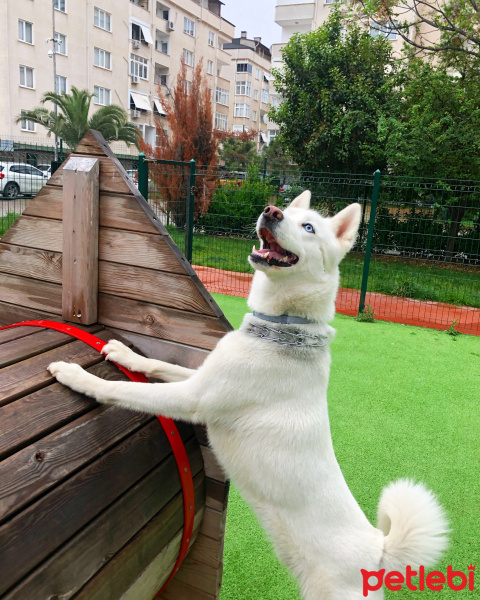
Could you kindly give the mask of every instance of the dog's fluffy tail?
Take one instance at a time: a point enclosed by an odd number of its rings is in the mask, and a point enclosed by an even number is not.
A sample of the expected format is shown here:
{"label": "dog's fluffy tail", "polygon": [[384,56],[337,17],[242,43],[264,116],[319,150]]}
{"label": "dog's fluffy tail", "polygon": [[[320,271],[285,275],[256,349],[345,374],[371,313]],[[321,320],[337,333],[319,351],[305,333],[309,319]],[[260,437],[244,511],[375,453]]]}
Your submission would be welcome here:
{"label": "dog's fluffy tail", "polygon": [[378,507],[378,527],[385,534],[384,549],[381,566],[388,571],[397,571],[404,572],[408,564],[413,568],[421,566],[433,566],[441,556],[448,544],[448,523],[444,510],[438,502],[433,492],[427,490],[423,484],[404,479],[392,483],[384,489]]}

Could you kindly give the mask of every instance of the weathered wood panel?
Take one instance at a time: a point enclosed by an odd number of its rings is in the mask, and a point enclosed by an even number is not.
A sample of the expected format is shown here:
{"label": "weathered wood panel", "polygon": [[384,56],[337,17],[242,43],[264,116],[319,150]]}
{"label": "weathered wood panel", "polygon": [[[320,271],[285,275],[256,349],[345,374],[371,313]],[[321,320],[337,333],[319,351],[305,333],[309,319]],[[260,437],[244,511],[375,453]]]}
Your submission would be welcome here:
{"label": "weathered wood panel", "polygon": [[[0,331],[0,344],[1,344],[17,339],[33,334],[38,333],[41,328],[35,327],[22,327],[7,329]],[[0,328],[2,325],[0,323]]]}
{"label": "weathered wood panel", "polygon": [[63,230],[62,222],[47,219],[23,216],[18,219],[13,224],[3,236],[2,241],[7,243],[50,251],[57,252],[62,252]]}
{"label": "weathered wood panel", "polygon": [[[178,532],[178,524],[183,524],[183,498],[180,493],[159,513],[152,520],[132,541],[107,563],[103,569],[75,596],[75,600],[104,600],[108,597],[113,598],[120,598],[129,586],[130,582],[134,581],[155,558],[162,548],[175,548],[177,556],[180,548],[181,536]],[[200,507],[200,517],[202,512],[204,489],[202,472],[194,478],[195,496],[195,505]],[[160,574],[158,583],[159,588],[169,575],[168,568]],[[197,516],[197,530],[199,524]]]}
{"label": "weathered wood panel", "polygon": [[26,359],[35,355],[40,352],[43,352],[67,344],[71,341],[71,337],[59,332],[49,330],[39,329],[37,332],[25,337],[19,338],[5,343],[0,346],[0,367],[4,367]]}
{"label": "weathered wood panel", "polygon": [[[57,318],[53,313],[34,309],[29,309],[16,303],[8,303],[0,300],[0,326],[16,323],[28,320],[38,320],[42,319],[51,320]],[[0,297],[1,295],[1,287],[0,289]]]}
{"label": "weathered wood panel", "polygon": [[[10,303],[19,306],[41,311],[59,316],[62,310],[61,303],[61,286],[57,284],[10,275],[0,273],[0,301]],[[21,321],[21,317],[15,318],[13,322]]]}
{"label": "weathered wood panel", "polygon": [[[128,527],[135,533],[180,490],[180,480],[175,475],[177,467],[168,441],[157,419],[154,419],[134,434],[62,484],[0,528],[0,552],[2,567],[0,593],[16,584],[33,568],[38,567],[38,571],[19,586],[22,592],[44,585],[57,585],[57,577],[51,573],[56,560],[40,565],[45,559],[112,503],[126,493],[136,482],[141,482],[134,488],[133,497],[137,503],[137,511],[128,518]],[[179,431],[189,451],[195,447],[194,440],[188,441],[192,429],[179,423]],[[115,510],[95,523],[100,526],[128,506],[128,500],[120,502]],[[111,544],[110,531],[101,542],[90,539],[91,551],[99,544]],[[87,580],[73,578],[66,583],[77,588]],[[77,558],[72,558],[72,568],[78,570]],[[202,469],[198,460],[193,463],[197,470]],[[72,553],[78,552],[78,542],[73,547]],[[109,546],[108,551],[114,553],[117,548]],[[140,480],[148,474],[146,481]],[[34,592],[29,598],[37,597]],[[89,532],[95,533],[95,526]],[[45,596],[38,597],[50,597],[45,590]],[[94,562],[100,559],[96,555]],[[118,517],[112,524],[117,524]]]}
{"label": "weathered wood panel", "polygon": [[[99,183],[100,191],[108,192],[123,193],[127,194],[132,192],[124,177],[123,178],[116,164],[108,157],[98,156],[98,158],[100,165],[100,179]],[[47,184],[49,186],[63,186],[63,165],[51,176]],[[82,153],[75,152],[70,156],[82,156]],[[84,154],[84,156],[88,156],[88,154]]]}
{"label": "weathered wood panel", "polygon": [[4,243],[0,243],[0,272],[36,279],[48,282],[61,284],[62,280],[62,253],[45,250],[40,250],[27,247],[13,245]]}
{"label": "weathered wood panel", "polygon": [[76,323],[91,324],[97,322],[98,272],[99,204],[99,161],[97,157],[70,157],[64,166],[63,185],[63,231],[62,260],[62,317]]}
{"label": "weathered wood panel", "polygon": [[206,470],[209,477],[218,481],[223,482],[227,480],[225,473],[212,449],[210,447],[202,445],[201,448]]}
{"label": "weathered wood panel", "polygon": [[107,450],[147,422],[151,416],[120,409],[114,406],[101,406],[51,434],[27,447],[0,463],[0,522],[19,511],[27,504],[33,501],[93,459],[101,452]]}
{"label": "weathered wood panel", "polygon": [[201,313],[215,316],[215,314],[193,282],[189,277],[127,265],[124,265],[102,261],[100,267],[99,291],[109,294],[172,307],[177,309]]}
{"label": "weathered wood panel", "polygon": [[179,311],[174,309],[109,295],[101,294],[99,298],[99,322],[113,328],[130,331],[211,350],[225,333],[221,321],[217,318]]}

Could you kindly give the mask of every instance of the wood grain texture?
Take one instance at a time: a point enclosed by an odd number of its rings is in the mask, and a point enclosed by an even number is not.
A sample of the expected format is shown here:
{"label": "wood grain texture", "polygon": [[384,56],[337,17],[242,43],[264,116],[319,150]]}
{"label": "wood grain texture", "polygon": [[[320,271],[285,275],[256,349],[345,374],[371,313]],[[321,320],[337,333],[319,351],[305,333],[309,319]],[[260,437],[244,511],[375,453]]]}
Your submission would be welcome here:
{"label": "wood grain texture", "polygon": [[[45,314],[61,315],[62,308],[61,301],[61,286],[40,280],[35,280],[17,276],[4,274],[0,273],[0,301],[16,305],[22,308],[27,308],[40,311]],[[14,317],[14,322],[21,320],[21,317]]]}
{"label": "wood grain texture", "polygon": [[[7,342],[27,336],[33,334],[38,333],[42,328],[35,327],[18,327],[10,329],[7,329],[0,331],[0,345]],[[0,327],[2,326],[0,323]]]}
{"label": "wood grain texture", "polygon": [[[100,191],[105,192],[125,193],[127,194],[131,192],[131,190],[127,182],[121,175],[116,164],[114,164],[110,158],[105,156],[97,156],[100,164],[100,176],[99,185]],[[62,187],[64,178],[63,176],[64,168],[63,164],[51,177],[46,186],[53,186]],[[88,154],[83,154],[75,151],[70,157],[77,157],[88,156]]]}
{"label": "wood grain texture", "polygon": [[218,600],[219,595],[217,594],[213,595],[199,590],[189,585],[183,583],[174,578],[159,598],[162,600]]}
{"label": "wood grain texture", "polygon": [[23,215],[15,221],[2,238],[2,242],[50,251],[57,252],[62,252],[63,230],[62,222],[48,219],[24,216]]}
{"label": "wood grain texture", "polygon": [[192,313],[187,313],[158,305],[117,297],[105,294],[99,294],[99,322],[113,328],[130,331],[211,350],[226,332],[218,318]]}
{"label": "wood grain texture", "polygon": [[62,257],[61,253],[46,250],[42,250],[2,243],[0,243],[0,272],[59,284],[62,280]]}
{"label": "wood grain texture", "polygon": [[183,310],[216,316],[214,312],[206,302],[190,277],[186,276],[127,265],[123,265],[102,261],[100,265],[99,291],[109,294],[157,304]]}
{"label": "wood grain texture", "polygon": [[[12,324],[27,320],[39,320],[44,319],[51,320],[56,318],[56,315],[50,312],[34,309],[29,309],[18,304],[5,302],[0,299],[0,326]],[[0,296],[2,291],[0,287]]]}
{"label": "wood grain texture", "polygon": [[62,317],[75,323],[90,324],[97,322],[98,274],[99,212],[99,159],[90,157],[73,157],[69,158],[63,169],[63,233],[62,256]]}
{"label": "wood grain texture", "polygon": [[203,458],[205,465],[205,469],[207,474],[209,478],[214,479],[221,482],[225,482],[227,478],[223,469],[219,463],[217,458],[215,454],[211,448],[202,444],[201,449]]}
{"label": "wood grain texture", "polygon": [[36,333],[4,343],[0,347],[0,368],[25,360],[35,355],[69,343],[72,338],[65,334],[56,331],[40,329]]}
{"label": "wood grain texture", "polygon": [[[108,532],[102,540],[102,523],[117,528],[122,511],[126,510],[128,539],[135,533],[181,489],[181,485],[171,447],[157,419],[154,419],[131,436],[35,503],[0,528],[0,555],[2,567],[1,590],[5,590],[19,582],[33,567],[38,570],[21,585],[20,589],[30,597],[36,597],[41,586],[58,585],[58,575],[54,574],[56,559],[42,564],[49,555],[58,549],[70,538],[81,531],[92,519],[97,518],[95,526],[90,527],[89,542],[93,551],[99,544],[104,546],[104,555],[93,558],[93,565],[105,559],[105,553],[113,554],[118,548],[112,545],[112,538]],[[79,578],[78,547],[81,539],[85,539],[85,534],[80,534],[80,538],[71,544],[71,568],[77,571],[77,576],[67,579],[66,584],[77,588],[89,578]],[[191,453],[195,447],[189,427],[181,426],[179,430]],[[109,510],[108,514],[98,517],[113,501],[118,501],[115,510]],[[89,564],[91,568],[93,556],[87,551]],[[127,509],[131,502],[135,502],[136,510]],[[121,500],[121,496],[126,493],[132,497]],[[50,597],[44,588],[42,597]],[[195,469],[199,469],[199,463],[194,461]],[[137,483],[132,493],[127,491]],[[64,551],[60,550],[59,556],[63,557]],[[35,589],[31,596],[31,585]]]}
{"label": "wood grain texture", "polygon": [[[75,597],[75,600],[104,600],[108,597],[118,599],[122,595],[162,551],[175,547],[174,559],[179,552],[181,539],[179,531],[183,526],[183,495],[179,494],[159,513],[115,556],[104,567]],[[195,504],[199,509],[196,514],[203,512],[203,499],[204,495],[203,472],[194,477],[195,499]],[[169,575],[168,568],[158,573],[158,590]],[[197,516],[196,526],[197,530],[200,522]]]}
{"label": "wood grain texture", "polygon": [[101,406],[86,414],[46,437],[37,441],[0,463],[0,522],[21,510],[27,504],[35,500],[77,470],[95,458],[99,452],[105,451],[129,435],[148,421],[151,416],[120,409],[114,406]]}

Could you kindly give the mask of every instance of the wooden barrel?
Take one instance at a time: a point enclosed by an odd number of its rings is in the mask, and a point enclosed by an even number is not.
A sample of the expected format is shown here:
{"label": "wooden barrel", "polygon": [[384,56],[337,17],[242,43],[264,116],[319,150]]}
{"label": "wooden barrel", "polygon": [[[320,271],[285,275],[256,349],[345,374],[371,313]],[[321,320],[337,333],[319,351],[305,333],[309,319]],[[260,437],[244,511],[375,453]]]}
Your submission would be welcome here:
{"label": "wooden barrel", "polygon": [[[48,600],[73,598],[77,600],[149,600],[165,584],[176,562],[180,548],[184,521],[182,487],[177,465],[169,440],[156,417],[99,404],[58,384],[45,369],[50,362],[61,360],[78,363],[92,373],[106,379],[127,380],[126,376],[114,365],[105,361],[99,352],[61,332],[30,327],[0,330],[0,599],[5,600]],[[190,461],[195,493],[195,519],[193,543],[202,518],[205,501],[204,465],[199,445],[191,425],[176,423]],[[118,336],[100,326],[93,326],[88,329],[104,341]]]}

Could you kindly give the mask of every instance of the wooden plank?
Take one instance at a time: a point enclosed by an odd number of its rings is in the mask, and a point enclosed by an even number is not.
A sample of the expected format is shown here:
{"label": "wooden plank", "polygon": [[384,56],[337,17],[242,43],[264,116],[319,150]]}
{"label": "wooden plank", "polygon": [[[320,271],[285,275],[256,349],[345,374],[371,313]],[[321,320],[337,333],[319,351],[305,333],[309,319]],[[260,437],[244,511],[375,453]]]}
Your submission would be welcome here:
{"label": "wooden plank", "polygon": [[63,169],[63,221],[62,272],[62,317],[76,323],[91,324],[97,321],[98,275],[99,199],[99,159],[90,157],[73,157],[69,158]]}
{"label": "wooden plank", "polygon": [[229,481],[223,483],[206,477],[205,481],[206,489],[206,506],[222,513],[227,507],[229,488],[230,484]]}
{"label": "wooden plank", "polygon": [[203,592],[181,582],[180,583],[175,577],[169,584],[163,593],[159,597],[160,600],[218,600],[218,594],[213,595],[209,593]]}
{"label": "wooden plank", "polygon": [[[56,316],[50,312],[27,308],[18,304],[4,302],[0,300],[0,326],[7,325],[27,320],[38,320],[42,319],[51,320],[56,318]],[[0,287],[0,296],[2,291]]]}
{"label": "wooden plank", "polygon": [[31,278],[53,283],[61,284],[62,280],[62,256],[60,253],[46,250],[42,250],[8,244],[4,243],[0,243],[0,272]]}
{"label": "wooden plank", "polygon": [[[56,315],[61,315],[61,286],[57,284],[12,275],[0,274],[0,301],[15,304],[20,307],[24,307]],[[17,318],[13,322],[21,320]]]}
{"label": "wooden plank", "polygon": [[54,220],[23,216],[17,219],[4,235],[2,241],[7,243],[50,251],[57,252],[62,252],[63,229],[62,222]]}
{"label": "wooden plank", "polygon": [[[120,543],[129,539],[182,488],[171,447],[156,418],[144,427],[38,501],[0,528],[0,555],[2,567],[2,577],[0,581],[0,594],[17,583],[32,569],[38,567],[37,572],[19,587],[26,593],[32,585],[35,591],[31,597],[35,597],[42,585],[57,585],[56,577],[51,572],[55,567],[58,556],[46,564],[41,564],[44,560],[124,494],[128,496],[119,501],[115,509],[102,516],[90,530],[88,560],[97,564],[106,557],[92,554],[99,545],[104,546],[103,551],[113,553],[118,549],[113,543],[110,531],[102,537],[102,523],[115,530],[115,535],[119,535],[118,527],[124,530]],[[197,471],[201,471],[201,458],[195,450],[195,442],[191,437],[191,428],[180,425],[180,431],[192,460],[192,467]],[[71,565],[78,572],[67,584],[79,587],[88,579],[90,572],[82,579],[77,556],[73,556]],[[123,513],[128,523],[117,523]],[[79,540],[71,545],[78,551]],[[132,493],[126,491],[136,484]],[[85,533],[81,533],[79,539],[85,538]],[[133,509],[128,508],[133,501]]]}
{"label": "wooden plank", "polygon": [[209,507],[205,507],[203,521],[199,532],[206,536],[217,541],[223,540],[225,533],[226,514],[227,514],[226,509],[221,512],[213,509]]}
{"label": "wooden plank", "polygon": [[37,333],[7,342],[0,346],[0,367],[4,367],[24,360],[35,355],[69,343],[72,338],[65,334],[55,331],[42,329],[40,328]]}
{"label": "wooden plank", "polygon": [[75,148],[73,153],[82,153],[90,155],[107,156],[107,152],[106,152],[109,148],[108,144],[102,136],[95,135],[93,130],[89,130]]}
{"label": "wooden plank", "polygon": [[188,368],[195,369],[202,365],[209,352],[206,350],[185,345],[127,331],[109,328],[114,333],[114,337],[119,335],[128,340],[146,356],[154,359],[161,360]]}
{"label": "wooden plank", "polygon": [[[127,591],[121,596],[121,600],[137,600],[140,598],[153,598],[164,585],[166,578],[164,574],[168,576],[175,566],[182,538],[182,532],[179,532],[175,537],[150,563],[141,575]],[[198,529],[202,518],[203,510],[199,510],[195,515],[191,546],[196,537]]]}
{"label": "wooden plank", "polygon": [[101,228],[99,240],[99,259],[107,261],[155,269],[177,273],[186,274],[187,259],[179,260],[167,245],[165,238],[157,234],[135,233],[118,230]]}
{"label": "wooden plank", "polygon": [[[59,382],[14,401],[0,409],[0,421],[2,425],[0,432],[0,459],[4,459],[44,436],[74,420],[95,407],[95,401],[64,387]],[[100,362],[102,359],[97,352],[97,356],[90,355],[90,361],[100,363],[89,367],[88,371],[106,380],[129,380],[115,365],[106,361]],[[63,348],[68,352],[68,346]],[[74,361],[78,362],[75,356]]]}
{"label": "wooden plank", "polygon": [[[86,344],[69,336],[70,344],[50,350],[3,368],[0,373],[0,406],[3,406],[14,400],[43,388],[55,382],[54,378],[46,369],[49,363],[59,360],[70,362],[75,362],[86,368],[104,360],[103,356],[97,351]],[[105,330],[96,332],[96,336],[106,341],[112,338],[112,332]],[[21,331],[25,329],[33,329],[35,334],[43,330],[39,328],[26,328],[22,327],[4,331]],[[128,345],[132,345],[122,337],[121,341]],[[97,331],[101,326],[90,328]]]}
{"label": "wooden plank", "polygon": [[0,521],[9,518],[19,511],[27,504],[32,502],[96,457],[99,453],[107,450],[146,423],[152,417],[143,414],[125,410],[112,406],[101,406],[51,434],[27,447],[0,463]]}
{"label": "wooden plank", "polygon": [[[179,530],[183,525],[183,496],[180,494],[173,500],[144,527],[118,554],[114,556],[96,576],[75,596],[75,600],[105,600],[105,598],[119,598],[164,549],[175,547],[173,558],[178,555],[181,539],[181,534]],[[202,513],[204,488],[203,483],[203,472],[194,478],[195,496],[195,505],[197,506],[195,527],[198,528]],[[157,591],[169,575],[168,568],[157,574]]]}
{"label": "wooden plank", "polygon": [[[221,584],[222,570],[216,559],[209,562],[212,564],[205,564],[206,557],[204,557],[201,537],[199,534],[196,544],[192,547],[191,551],[184,561],[183,569],[179,570],[175,577],[176,580],[199,590],[213,595],[219,592]],[[212,539],[210,543],[217,544]]]}
{"label": "wooden plank", "polygon": [[[100,194],[100,226],[104,227],[149,233],[158,235],[158,231],[132,195],[123,195],[104,192]],[[22,213],[24,215],[58,220],[62,220],[63,214],[62,188],[44,186],[33,200]]]}
{"label": "wooden plank", "polygon": [[160,338],[210,350],[214,348],[219,339],[224,335],[225,331],[220,320],[214,317],[182,312],[174,309],[105,294],[99,294],[99,322],[110,327]]}
{"label": "wooden plank", "polygon": [[203,458],[205,464],[205,468],[206,476],[212,479],[219,481],[223,483],[227,480],[225,473],[212,449],[210,447],[201,445],[201,449]]}
{"label": "wooden plank", "polygon": [[156,271],[150,269],[101,261],[100,266],[99,291],[109,294],[172,307],[178,309],[216,316],[214,312],[206,302],[192,280],[188,276]]}
{"label": "wooden plank", "polygon": [[10,329],[7,329],[0,331],[0,345],[7,342],[27,336],[36,333],[43,329],[36,327],[24,327],[18,327]]}

